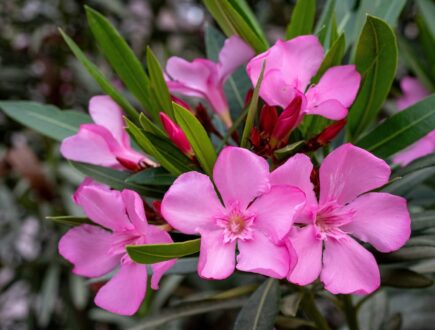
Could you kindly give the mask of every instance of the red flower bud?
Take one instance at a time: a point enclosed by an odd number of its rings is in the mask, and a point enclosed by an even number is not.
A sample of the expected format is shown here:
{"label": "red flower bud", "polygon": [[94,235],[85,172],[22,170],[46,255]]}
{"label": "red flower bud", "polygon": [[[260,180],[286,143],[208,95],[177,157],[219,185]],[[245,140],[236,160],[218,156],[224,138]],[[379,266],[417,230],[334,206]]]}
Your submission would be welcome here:
{"label": "red flower bud", "polygon": [[181,106],[190,111],[191,113],[192,111],[192,110],[190,106],[186,102],[175,96],[171,95],[171,100],[175,103],[176,103]]}
{"label": "red flower bud", "polygon": [[190,158],[194,156],[193,150],[186,136],[179,126],[174,123],[164,112],[160,112],[160,119],[167,134],[170,139],[184,154]]}
{"label": "red flower bud", "polygon": [[267,136],[270,136],[277,122],[278,118],[278,113],[275,107],[265,104],[261,109],[259,121],[260,121],[260,126],[261,132],[265,132]]}
{"label": "red flower bud", "polygon": [[298,94],[281,114],[278,118],[277,122],[273,130],[272,135],[270,142],[270,147],[274,148],[287,139],[294,128],[299,118],[302,104],[302,97]]}
{"label": "red flower bud", "polygon": [[251,87],[247,92],[245,96],[244,103],[244,108],[247,108],[251,102],[253,94],[253,90],[254,91]]}
{"label": "red flower bud", "polygon": [[257,129],[254,126],[251,131],[250,137],[250,141],[252,145],[256,148],[258,148],[259,147],[261,142],[261,138],[259,133]]}
{"label": "red flower bud", "polygon": [[338,121],[324,129],[317,137],[316,141],[322,146],[328,143],[333,139],[336,137],[346,124],[347,123],[346,119],[341,119],[343,120]]}

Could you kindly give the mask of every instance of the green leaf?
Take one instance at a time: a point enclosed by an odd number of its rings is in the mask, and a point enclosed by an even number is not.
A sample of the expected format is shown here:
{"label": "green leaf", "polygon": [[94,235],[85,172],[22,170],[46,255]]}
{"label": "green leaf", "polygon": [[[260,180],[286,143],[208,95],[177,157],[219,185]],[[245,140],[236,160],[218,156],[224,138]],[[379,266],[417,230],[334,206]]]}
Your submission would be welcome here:
{"label": "green leaf", "polygon": [[415,213],[411,213],[411,217],[412,221],[411,225],[412,227],[412,232],[421,231],[431,228],[435,227],[435,211],[422,211],[424,212]]}
{"label": "green leaf", "polygon": [[397,21],[407,1],[408,0],[396,0],[392,1],[379,1],[378,5],[375,12],[375,16],[377,16],[381,18],[385,21],[391,26],[394,27],[397,25]]}
{"label": "green leaf", "polygon": [[155,135],[162,138],[167,138],[167,136],[165,132],[157,126],[143,113],[142,112],[139,116],[139,121],[143,129],[147,132]]}
{"label": "green leaf", "polygon": [[137,144],[144,152],[153,157],[167,170],[172,174],[176,176],[192,169],[188,166],[189,161],[170,141],[165,138],[161,138],[150,133],[146,133],[140,129],[133,123],[125,118],[127,126],[126,130],[132,137]]}
{"label": "green leaf", "polygon": [[357,145],[382,158],[386,158],[407,147],[435,129],[435,95],[433,95],[415,104],[403,111],[393,115],[378,126],[369,133],[357,141]]}
{"label": "green leaf", "polygon": [[316,11],[316,4],[315,0],[298,0],[294,8],[292,13],[291,20],[287,28],[285,37],[287,40],[302,35],[311,34],[313,27]]}
{"label": "green leaf", "polygon": [[152,186],[146,186],[140,185],[136,183],[130,182],[125,182],[132,173],[112,169],[95,165],[82,163],[78,162],[70,162],[73,167],[77,170],[83,174],[92,178],[98,182],[105,184],[117,190],[128,189],[134,190],[143,196],[155,198],[162,198],[166,190],[160,187]]}
{"label": "green leaf", "polygon": [[213,167],[217,157],[216,152],[211,141],[210,140],[205,129],[199,121],[191,112],[174,102],[173,104],[174,108],[174,112],[177,124],[181,127],[191,145],[195,155],[204,171],[209,175],[212,175]]}
{"label": "green leaf", "polygon": [[395,176],[400,176],[402,177],[416,171],[424,169],[435,166],[435,154],[429,154],[429,155],[416,159],[406,166],[398,170],[395,174]]}
{"label": "green leaf", "polygon": [[115,101],[125,112],[132,120],[137,121],[138,117],[138,114],[136,110],[124,97],[99,70],[86,56],[71,38],[61,29],[59,29],[60,33],[70,49],[76,57],[85,68],[88,72],[99,85],[101,89]]}
{"label": "green leaf", "polygon": [[257,84],[254,90],[252,98],[248,108],[248,112],[245,125],[243,132],[240,146],[246,148],[248,143],[249,137],[254,123],[258,108],[259,93],[264,73],[266,63],[264,60],[262,67],[261,72],[258,79]]}
{"label": "green leaf", "polygon": [[406,247],[406,246],[402,248],[398,251],[388,254],[384,254],[380,256],[380,261],[394,262],[415,261],[413,260],[430,259],[435,258],[435,246],[429,246],[414,246]]}
{"label": "green leaf", "polygon": [[381,273],[381,284],[384,286],[388,286],[398,288],[423,288],[431,286],[433,284],[433,280],[431,278],[408,269],[383,269]]}
{"label": "green leaf", "polygon": [[149,75],[150,81],[150,85],[153,92],[153,97],[155,98],[163,112],[165,112],[170,118],[174,120],[174,116],[173,111],[171,97],[166,83],[164,77],[163,72],[159,63],[156,57],[149,46],[147,49],[147,68]]}
{"label": "green leaf", "polygon": [[324,59],[316,75],[311,82],[313,83],[317,83],[325,72],[331,67],[340,65],[343,59],[345,52],[345,47],[346,43],[344,34],[341,34],[335,41],[331,47],[326,54]]}
{"label": "green leaf", "polygon": [[159,244],[137,245],[127,245],[126,249],[129,255],[132,260],[138,263],[145,264],[151,264],[169,260],[179,258],[199,252],[200,246],[200,238],[183,242],[179,242],[167,244]]}
{"label": "green leaf", "polygon": [[390,90],[395,74],[397,66],[397,46],[394,33],[387,23],[376,17],[368,16],[359,39],[356,52],[355,63],[362,77],[360,89],[357,97],[349,112],[348,119],[348,132],[352,141],[355,141],[360,134],[370,125],[377,116]]}
{"label": "green leaf", "polygon": [[245,12],[244,7],[246,10],[246,5],[241,5],[235,1],[207,0],[202,0],[212,15],[216,20],[226,35],[229,36],[236,34],[245,40],[258,53],[264,52],[268,49],[268,45],[267,41],[262,33],[260,34],[256,31],[259,23],[252,23],[253,15]]}
{"label": "green leaf", "polygon": [[94,36],[101,51],[126,86],[138,100],[144,108],[148,111],[155,122],[159,122],[159,117],[158,110],[153,107],[149,100],[150,96],[148,91],[149,79],[144,69],[136,56],[127,43],[113,25],[101,14],[95,10],[86,6],[86,12],[89,25]]}
{"label": "green leaf", "polygon": [[297,152],[301,147],[305,145],[306,141],[302,140],[290,144],[284,147],[279,149],[274,152],[275,157],[279,160],[282,160],[288,158]]}
{"label": "green leaf", "polygon": [[71,226],[77,226],[83,224],[91,224],[96,225],[86,217],[70,216],[48,216],[45,218],[54,222]]}
{"label": "green leaf", "polygon": [[[239,116],[242,112],[244,107],[244,102],[245,96],[252,85],[247,74],[245,69],[241,67],[232,74],[227,80],[224,86],[224,91],[233,117]],[[225,41],[225,36],[218,31],[213,26],[207,25],[205,29],[205,40],[207,57],[217,63],[219,59],[219,53],[223,46]]]}
{"label": "green leaf", "polygon": [[269,278],[253,293],[238,315],[234,326],[234,330],[269,329],[273,329],[276,317],[279,309],[280,291],[279,282],[275,279]]}
{"label": "green leaf", "polygon": [[426,0],[417,0],[416,3],[421,14],[433,39],[435,40],[435,19],[434,21],[435,13],[435,5],[432,1]]}
{"label": "green leaf", "polygon": [[61,141],[67,137],[76,134],[81,124],[92,122],[90,118],[87,114],[80,113],[76,111],[68,110],[62,111],[51,105],[46,105],[34,102],[26,101],[0,101],[0,107],[6,115],[23,125],[28,127],[42,134],[58,141]]}
{"label": "green leaf", "polygon": [[143,170],[127,178],[126,181],[128,183],[136,183],[141,185],[162,186],[170,186],[176,178],[161,167],[151,168]]}

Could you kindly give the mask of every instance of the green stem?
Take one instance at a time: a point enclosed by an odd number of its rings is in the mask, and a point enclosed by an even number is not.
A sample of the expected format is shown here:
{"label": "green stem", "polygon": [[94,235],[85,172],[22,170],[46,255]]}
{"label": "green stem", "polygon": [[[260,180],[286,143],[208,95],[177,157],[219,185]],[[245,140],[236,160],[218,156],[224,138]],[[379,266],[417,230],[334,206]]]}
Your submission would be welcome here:
{"label": "green stem", "polygon": [[343,295],[342,297],[345,316],[350,330],[359,330],[359,328],[356,309],[353,304],[351,295]]}
{"label": "green stem", "polygon": [[304,290],[304,294],[302,302],[302,306],[305,312],[312,321],[316,324],[317,328],[321,330],[330,330],[330,328],[326,320],[317,308],[314,298],[313,294],[312,292],[308,290]]}

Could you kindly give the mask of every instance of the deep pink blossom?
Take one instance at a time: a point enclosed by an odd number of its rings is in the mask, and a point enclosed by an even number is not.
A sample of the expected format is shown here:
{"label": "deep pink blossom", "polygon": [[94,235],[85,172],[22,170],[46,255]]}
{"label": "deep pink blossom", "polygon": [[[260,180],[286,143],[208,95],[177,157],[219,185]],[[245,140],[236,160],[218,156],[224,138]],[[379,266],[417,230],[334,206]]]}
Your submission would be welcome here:
{"label": "deep pink blossom", "polygon": [[[393,157],[393,163],[405,166],[416,159],[435,152],[435,131],[432,131],[424,137],[413,144]],[[403,95],[397,99],[396,104],[399,111],[401,111],[424,98],[430,94],[418,79],[410,77],[404,77],[401,81],[401,88],[403,92]]]}
{"label": "deep pink blossom", "polygon": [[[222,204],[209,177],[197,172],[189,172],[181,175],[174,183],[164,197],[161,207],[162,214],[171,226],[185,234],[201,234],[201,246],[198,267],[198,272],[201,277],[209,279],[224,279],[231,275],[235,268],[242,271],[254,272],[276,278],[284,278],[296,260],[281,242],[291,228],[293,216],[305,204],[305,196],[299,189],[288,186],[280,186],[270,187],[269,176],[269,167],[266,160],[245,149],[236,147],[226,147],[220,154],[214,167],[213,176],[214,182],[222,200]],[[236,266],[236,244],[239,252]]]}
{"label": "deep pink blossom", "polygon": [[91,98],[89,105],[89,112],[95,124],[82,124],[77,134],[64,139],[61,145],[60,151],[65,158],[76,161],[120,169],[138,170],[145,167],[150,166],[154,167],[156,164],[144,155],[134,150],[130,145],[130,139],[124,128],[125,124],[124,122],[122,109],[108,96],[95,96]]}
{"label": "deep pink blossom", "polygon": [[309,158],[302,154],[297,154],[271,173],[271,183],[280,185],[284,184],[293,185],[304,191],[307,197],[306,207],[294,221],[299,224],[293,228],[287,240],[298,256],[298,262],[288,276],[288,280],[299,285],[306,285],[319,278],[324,283],[325,289],[335,294],[369,294],[380,286],[379,269],[373,255],[354,239],[369,243],[380,252],[389,252],[399,249],[410,238],[410,219],[405,198],[385,193],[371,191],[387,183],[391,172],[389,167],[385,162],[366,151],[350,144],[345,144],[332,152],[325,158],[320,168],[319,178],[320,184],[320,195],[318,201],[309,178],[313,167]]}
{"label": "deep pink blossom", "polygon": [[167,134],[170,139],[184,154],[190,158],[192,158],[194,155],[192,147],[187,138],[185,134],[179,126],[173,122],[169,116],[162,112],[160,112],[160,119]]}
{"label": "deep pink blossom", "polygon": [[224,94],[224,83],[237,68],[246,62],[255,55],[254,51],[238,36],[233,36],[226,40],[222,49],[219,54],[219,61],[216,63],[210,60],[201,58],[195,59],[191,62],[178,57],[172,57],[167,61],[166,72],[170,78],[167,82],[169,88],[171,92],[178,92],[185,95],[203,98],[207,100],[212,108],[221,118],[226,125],[230,127],[232,123],[226,98]]}
{"label": "deep pink blossom", "polygon": [[308,36],[301,36],[288,41],[279,41],[267,51],[250,60],[247,66],[247,71],[253,85],[256,86],[264,61],[266,65],[260,91],[260,95],[270,106],[279,106],[285,109],[298,95],[303,99],[298,121],[299,123],[305,114],[318,115],[334,120],[339,120],[345,117],[358,92],[360,81],[360,75],[356,70],[355,65],[345,65],[332,67],[326,71],[316,85],[310,85],[311,80],[317,72],[324,58],[324,51],[316,36],[310,35]]}
{"label": "deep pink blossom", "polygon": [[[59,243],[59,253],[74,265],[73,272],[78,275],[94,278],[99,277],[111,272],[119,266],[117,273],[98,292],[95,298],[95,303],[100,307],[114,313],[125,315],[132,315],[138,310],[145,296],[147,284],[147,266],[134,263],[126,253],[125,246],[130,245],[168,243],[173,242],[168,233],[153,225],[148,225],[142,201],[138,194],[130,190],[114,191],[102,185],[85,181],[79,188],[74,196],[74,201],[83,208],[84,212],[96,225],[84,224],[69,230],[61,239]],[[159,278],[176,262],[174,260],[152,264],[151,266],[153,273],[151,280],[151,288],[158,289]]]}

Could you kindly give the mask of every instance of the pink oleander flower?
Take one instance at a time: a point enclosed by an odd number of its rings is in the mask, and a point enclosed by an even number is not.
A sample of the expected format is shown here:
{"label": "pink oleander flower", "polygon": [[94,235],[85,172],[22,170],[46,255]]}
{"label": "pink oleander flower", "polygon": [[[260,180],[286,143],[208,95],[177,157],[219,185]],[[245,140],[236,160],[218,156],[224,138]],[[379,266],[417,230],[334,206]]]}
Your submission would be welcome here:
{"label": "pink oleander flower", "polygon": [[178,92],[185,95],[206,99],[212,108],[229,128],[232,124],[228,104],[224,92],[224,83],[239,66],[245,63],[256,54],[239,36],[233,36],[226,40],[224,45],[219,54],[219,61],[216,63],[210,60],[201,58],[195,59],[191,62],[178,57],[172,57],[167,61],[166,72],[170,78],[167,82],[169,88],[171,92]]}
{"label": "pink oleander flower", "polygon": [[177,146],[177,148],[190,158],[194,158],[194,153],[192,148],[185,134],[180,127],[171,120],[169,116],[162,112],[160,112],[160,119],[162,123],[163,127],[171,141]]}
{"label": "pink oleander flower", "polygon": [[[173,184],[163,198],[161,210],[163,216],[171,226],[183,233],[201,235],[201,244],[198,268],[198,272],[201,277],[209,279],[223,279],[229,277],[236,268],[242,271],[253,272],[276,278],[284,278],[296,260],[293,253],[288,251],[282,242],[291,228],[293,216],[304,206],[305,196],[299,189],[288,186],[280,186],[270,187],[269,176],[269,167],[266,160],[245,149],[236,147],[226,147],[220,154],[214,167],[213,175],[214,183],[222,199],[222,204],[209,177],[194,171],[182,174]],[[236,266],[236,245],[239,252]]]}
{"label": "pink oleander flower", "polygon": [[260,91],[260,95],[269,106],[279,106],[286,109],[296,96],[302,97],[302,103],[297,124],[301,121],[304,115],[319,115],[334,120],[339,120],[345,117],[358,92],[360,81],[360,75],[356,70],[355,65],[345,65],[332,67],[326,71],[316,85],[310,85],[311,80],[317,72],[324,58],[324,51],[316,36],[310,35],[298,37],[288,41],[279,41],[267,51],[250,60],[247,66],[247,71],[253,85],[257,84],[264,60],[266,65]]}
{"label": "pink oleander flower", "polygon": [[124,122],[122,109],[108,96],[95,96],[91,98],[89,105],[89,113],[95,124],[82,124],[77,134],[64,139],[61,145],[60,150],[64,157],[71,160],[120,169],[127,169],[136,171],[149,166],[154,167],[158,165],[142,154],[134,150],[130,145],[130,139],[124,128],[125,124]]}
{"label": "pink oleander flower", "polygon": [[280,185],[284,184],[293,185],[305,192],[307,199],[306,207],[295,219],[296,226],[291,231],[287,241],[291,249],[295,250],[299,261],[289,273],[287,279],[297,285],[307,285],[319,277],[327,290],[334,294],[369,294],[380,286],[380,273],[374,256],[354,239],[369,243],[380,252],[389,252],[399,249],[410,237],[410,219],[405,198],[385,193],[371,191],[382,186],[388,182],[391,170],[385,162],[366,151],[350,144],[345,144],[335,150],[325,158],[320,168],[319,178],[320,184],[320,195],[318,201],[310,179],[313,166],[309,158],[302,154],[297,154],[271,173],[271,183]]}
{"label": "pink oleander flower", "polygon": [[[148,225],[142,201],[138,194],[130,190],[117,191],[108,189],[108,187],[85,180],[74,195],[74,201],[83,209],[85,213],[96,225],[84,224],[69,230],[61,239],[59,243],[59,253],[66,259],[74,265],[73,272],[78,275],[95,278],[109,273],[119,266],[118,272],[98,292],[95,298],[96,305],[111,312],[124,315],[132,315],[138,310],[145,296],[147,285],[147,266],[133,262],[128,255],[125,248],[126,245],[173,243],[168,233],[153,225]],[[152,264],[151,266],[153,273],[151,280],[151,287],[156,290],[161,277],[175,262],[174,260]]]}
{"label": "pink oleander flower", "polygon": [[[400,152],[393,157],[393,163],[405,166],[414,160],[432,153],[435,152],[435,130],[434,130],[421,139],[404,150]],[[401,111],[424,98],[430,94],[418,79],[407,76],[403,78],[400,84],[404,95],[396,100],[396,104],[399,111]]]}

